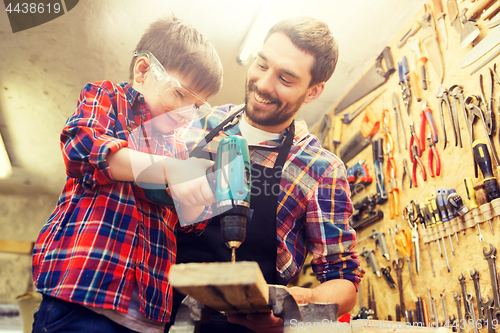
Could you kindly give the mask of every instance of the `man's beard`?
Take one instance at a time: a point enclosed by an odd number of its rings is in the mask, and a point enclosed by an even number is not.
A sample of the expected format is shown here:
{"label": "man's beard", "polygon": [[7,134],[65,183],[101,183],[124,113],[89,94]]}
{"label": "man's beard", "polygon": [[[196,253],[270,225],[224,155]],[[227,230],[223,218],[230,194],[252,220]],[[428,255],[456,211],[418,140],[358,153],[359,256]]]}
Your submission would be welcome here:
{"label": "man's beard", "polygon": [[[294,103],[288,103],[284,105],[280,100],[274,98],[268,94],[259,91],[254,83],[247,81],[246,88],[245,98],[246,112],[246,116],[254,123],[261,126],[277,126],[287,122],[294,117],[302,105],[307,92],[302,95]],[[249,106],[249,96],[251,92],[256,92],[261,98],[272,101],[275,106],[275,110],[271,112],[266,112],[261,110],[253,104]]]}

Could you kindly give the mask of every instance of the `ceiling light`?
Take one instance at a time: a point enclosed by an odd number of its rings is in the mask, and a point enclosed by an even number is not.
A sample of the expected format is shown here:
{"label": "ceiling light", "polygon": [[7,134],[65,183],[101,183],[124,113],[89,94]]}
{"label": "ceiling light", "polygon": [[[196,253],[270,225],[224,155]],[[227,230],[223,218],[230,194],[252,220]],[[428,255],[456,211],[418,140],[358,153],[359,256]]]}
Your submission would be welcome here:
{"label": "ceiling light", "polygon": [[266,12],[263,9],[263,4],[261,4],[258,10],[246,35],[243,43],[240,49],[240,53],[237,57],[237,62],[241,65],[246,65],[249,61],[249,60],[255,56],[255,51],[259,45],[262,45],[264,39],[271,25],[269,23],[269,18],[262,13]]}
{"label": "ceiling light", "polygon": [[8,178],[12,173],[12,166],[8,155],[3,141],[1,135],[0,136],[0,179]]}

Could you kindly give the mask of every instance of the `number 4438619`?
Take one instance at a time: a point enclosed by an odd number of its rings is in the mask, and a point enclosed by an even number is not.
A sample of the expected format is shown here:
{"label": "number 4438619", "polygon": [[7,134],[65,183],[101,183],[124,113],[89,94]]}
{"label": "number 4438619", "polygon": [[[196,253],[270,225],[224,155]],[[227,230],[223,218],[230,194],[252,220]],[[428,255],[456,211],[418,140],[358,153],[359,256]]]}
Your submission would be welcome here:
{"label": "number 4438619", "polygon": [[59,13],[61,10],[61,6],[59,2],[50,3],[46,4],[42,3],[16,3],[13,5],[12,3],[8,3],[6,10],[9,14],[15,13],[22,14],[41,14],[45,12],[50,14],[51,13]]}

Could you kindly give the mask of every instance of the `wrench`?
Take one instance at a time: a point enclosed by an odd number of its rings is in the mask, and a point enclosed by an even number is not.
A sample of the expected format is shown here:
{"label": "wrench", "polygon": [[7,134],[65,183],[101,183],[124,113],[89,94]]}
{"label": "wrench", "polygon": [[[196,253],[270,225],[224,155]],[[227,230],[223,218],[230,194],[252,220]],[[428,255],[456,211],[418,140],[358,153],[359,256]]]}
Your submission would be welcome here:
{"label": "wrench", "polygon": [[436,316],[433,310],[432,305],[432,300],[430,292],[430,288],[428,286],[427,289],[428,297],[429,301],[430,315],[430,324],[432,325],[435,320],[436,320]]}
{"label": "wrench", "polygon": [[435,328],[439,327],[439,322],[437,312],[436,300],[435,297],[433,297],[431,298],[432,302],[432,306],[433,310],[436,315]]}
{"label": "wrench", "polygon": [[396,271],[398,283],[398,287],[400,300],[400,314],[403,318],[405,315],[405,308],[404,299],[403,288],[402,273],[402,269],[404,266],[404,260],[399,260],[397,264],[394,260],[392,264],[394,270]]}
{"label": "wrench", "polygon": [[486,314],[486,324],[488,329],[488,333],[494,333],[495,331],[493,327],[493,319],[492,312],[493,308],[492,306],[494,302],[494,301],[490,295],[487,295],[487,301],[484,301],[484,299],[481,300],[482,305],[485,310]]}
{"label": "wrench", "polygon": [[446,312],[445,299],[444,301],[445,294],[441,292],[440,297],[442,305],[443,316],[443,325],[441,326],[445,326],[446,323],[445,323],[448,317]]}
{"label": "wrench", "polygon": [[498,282],[497,278],[495,261],[496,255],[496,249],[493,244],[489,243],[489,249],[484,246],[483,251],[484,258],[488,261],[488,265],[489,269],[493,295],[494,304],[493,317],[497,318],[500,313],[500,298],[498,286]]}
{"label": "wrench", "polygon": [[466,299],[466,301],[469,305],[470,309],[472,309],[472,320],[474,333],[478,333],[477,322],[475,316],[473,304],[472,298],[473,300],[473,295],[471,294],[467,294]]}
{"label": "wrench", "polygon": [[475,293],[476,297],[476,301],[478,310],[478,319],[480,322],[484,322],[485,318],[484,310],[482,307],[480,289],[479,277],[479,273],[477,269],[475,267],[474,269],[470,271],[471,280],[473,280],[474,284]]}
{"label": "wrench", "polygon": [[455,290],[453,290],[454,299],[456,303],[457,308],[458,320],[457,326],[459,327],[461,333],[464,333],[464,327],[461,326],[463,320],[461,306],[461,298],[460,293]]}
{"label": "wrench", "polygon": [[462,296],[464,300],[464,305],[465,317],[466,321],[469,321],[472,317],[470,311],[472,310],[470,310],[468,302],[466,302],[466,297],[467,295],[465,282],[466,280],[466,278],[463,273],[461,273],[458,275],[458,279],[460,283],[462,292]]}

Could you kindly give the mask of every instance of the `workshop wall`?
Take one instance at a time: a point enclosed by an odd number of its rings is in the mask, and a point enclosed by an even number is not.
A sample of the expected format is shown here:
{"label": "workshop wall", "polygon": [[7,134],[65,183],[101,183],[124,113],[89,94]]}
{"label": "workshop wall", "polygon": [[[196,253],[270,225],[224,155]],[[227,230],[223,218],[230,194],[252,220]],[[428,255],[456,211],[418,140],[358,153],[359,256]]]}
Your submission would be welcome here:
{"label": "workshop wall", "polygon": [[[399,205],[400,215],[391,220],[388,201],[375,207],[384,213],[383,219],[358,231],[357,251],[361,253],[365,248],[374,250],[380,268],[391,267],[391,275],[396,282],[396,288],[392,290],[383,278],[376,276],[364,258],[360,258],[366,274],[360,286],[363,306],[368,306],[368,283],[373,287],[378,319],[396,318],[395,308],[399,301],[396,273],[392,266],[396,253],[391,236],[388,231],[398,225],[410,233],[409,223],[402,218],[403,209],[413,200],[424,203],[437,189],[452,188],[461,196],[466,207],[470,205],[464,186],[464,178],[472,178],[474,185],[483,183],[483,175],[479,170],[479,177],[475,179],[471,144],[462,107],[459,102],[457,112],[463,148],[455,145],[453,127],[447,108],[443,103],[443,115],[448,144],[444,150],[444,136],[436,93],[441,85],[447,89],[456,84],[462,85],[464,98],[473,94],[481,96],[478,77],[482,74],[485,97],[489,100],[490,78],[489,68],[493,68],[496,58],[473,75],[469,74],[483,59],[461,69],[461,61],[470,50],[491,31],[483,26],[488,23],[481,19],[477,22],[482,35],[465,48],[460,49],[460,34],[451,26],[445,0],[443,4],[448,40],[447,49],[437,26],[435,11],[431,1],[411,20],[390,45],[396,71],[387,82],[343,111],[339,116],[352,112],[374,95],[382,94],[369,105],[380,119],[382,115],[384,97],[390,118],[389,130],[394,140],[394,159],[396,166],[396,177],[400,200]],[[479,224],[485,241],[479,242],[478,229],[473,220],[465,230],[457,232],[458,244],[454,233],[450,234],[454,251],[452,255],[450,240],[447,236],[439,244],[448,257],[450,272],[448,272],[444,252],[442,257],[435,242],[428,243],[435,271],[433,276],[427,247],[423,240],[422,229],[419,225],[420,269],[417,275],[415,267],[415,254],[410,258],[414,284],[412,288],[406,261],[402,271],[404,299],[407,310],[415,310],[418,296],[425,300],[429,312],[428,289],[436,302],[438,318],[440,322],[444,320],[441,299],[443,294],[447,314],[457,316],[457,310],[452,291],[461,291],[458,276],[464,273],[467,293],[474,295],[475,318],[479,318],[473,282],[469,273],[475,268],[479,271],[481,296],[486,300],[488,294],[493,295],[488,266],[483,254],[483,248],[488,248],[490,242],[497,248],[500,225],[496,216],[492,220],[493,235],[487,222]],[[417,102],[413,88],[409,115],[403,102],[397,64],[406,56],[410,64],[412,51],[407,43],[399,49],[396,44],[416,22],[421,21],[426,10],[432,13],[432,23],[435,29],[444,63],[444,79],[442,84],[435,68],[436,63],[422,42],[423,28],[413,36],[419,38],[421,54],[429,59],[426,65],[428,89],[422,91],[422,98],[432,110],[439,140],[436,145],[441,161],[441,174],[430,178],[428,162],[429,149],[428,144],[420,159],[427,172],[427,181],[423,180],[422,173],[417,169],[417,186],[409,187],[412,168],[408,147],[410,140],[410,122],[415,123],[416,135],[420,138],[421,102]],[[377,193],[371,144],[345,165],[349,167],[364,159],[374,181],[352,197],[354,203],[368,195]],[[375,241],[370,238],[363,240],[375,229],[384,232],[389,251],[390,261],[383,257],[380,249],[375,249]],[[364,112],[351,123],[343,126],[341,140],[336,153],[360,128]],[[396,137],[396,118],[392,100],[393,92],[398,96],[407,145],[405,145],[401,131]],[[474,138],[486,140],[487,136],[480,120],[476,120],[474,127]],[[498,130],[497,98],[500,93],[499,85],[495,83],[493,112]],[[333,107],[328,114],[332,120],[332,127],[324,145],[333,150],[331,142],[335,129],[333,125]],[[386,172],[388,156],[384,156],[383,169],[386,190],[390,189]],[[402,185],[403,158],[407,159],[409,172]],[[459,10],[473,5],[469,0],[458,3]],[[378,132],[374,135],[373,141],[382,137],[382,123]],[[496,148],[498,145],[497,130],[491,138]],[[360,306],[359,301],[352,314],[358,313]],[[464,301],[462,297],[462,314],[464,314]],[[493,167],[497,166],[492,156]],[[403,254],[398,253],[400,260]],[[316,130],[319,136],[319,126]]]}

